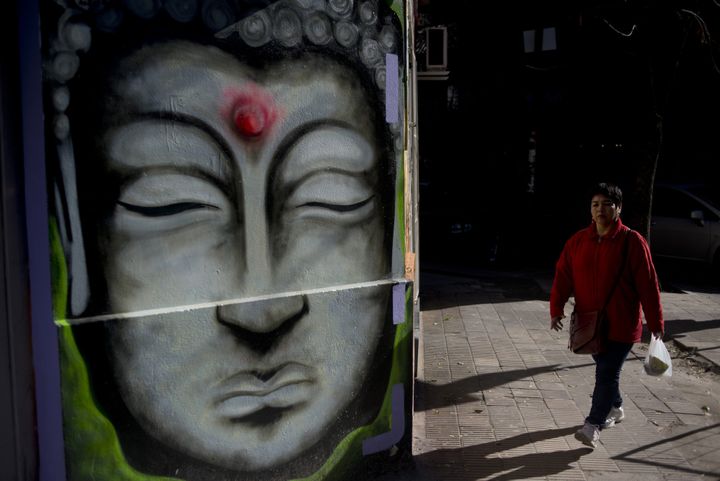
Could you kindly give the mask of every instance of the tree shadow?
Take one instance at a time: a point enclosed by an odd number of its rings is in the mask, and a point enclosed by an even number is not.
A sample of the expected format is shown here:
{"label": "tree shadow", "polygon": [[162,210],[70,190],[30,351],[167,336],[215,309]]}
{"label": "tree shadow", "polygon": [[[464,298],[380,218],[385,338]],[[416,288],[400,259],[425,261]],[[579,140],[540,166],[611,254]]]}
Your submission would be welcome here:
{"label": "tree shadow", "polygon": [[709,329],[720,328],[720,319],[716,319],[704,321],[696,321],[692,319],[678,319],[674,320],[665,320],[665,328],[666,338],[681,337],[685,333],[695,332]]}
{"label": "tree shadow", "polygon": [[[720,422],[716,424],[695,429],[681,434],[639,447],[621,454],[612,457],[611,459],[659,467],[670,470],[675,470],[684,473],[693,474],[703,476],[717,476],[718,472],[712,472],[685,466],[668,463],[661,455],[654,459],[653,451],[664,445],[671,449],[674,443],[682,439],[697,435],[704,432],[716,430],[720,427]],[[633,456],[638,455],[638,457]]]}
{"label": "tree shadow", "polygon": [[[575,432],[579,426],[524,433],[509,438],[461,448],[441,449],[415,456],[415,461],[420,471],[430,474],[445,469],[462,470],[472,475],[475,470],[485,478],[501,472],[509,471],[492,479],[505,481],[550,476],[572,469],[571,463],[575,463],[584,455],[591,453],[592,449],[585,447],[568,450],[560,450],[549,452],[523,454],[516,456],[498,457],[493,455],[537,442],[569,435]],[[432,479],[426,475],[424,479]]]}
{"label": "tree shadow", "polygon": [[416,381],[416,411],[422,411],[471,402],[479,400],[472,394],[543,373],[555,371],[560,365],[554,364],[542,367],[485,373],[458,380],[447,384],[438,385],[427,381]]}

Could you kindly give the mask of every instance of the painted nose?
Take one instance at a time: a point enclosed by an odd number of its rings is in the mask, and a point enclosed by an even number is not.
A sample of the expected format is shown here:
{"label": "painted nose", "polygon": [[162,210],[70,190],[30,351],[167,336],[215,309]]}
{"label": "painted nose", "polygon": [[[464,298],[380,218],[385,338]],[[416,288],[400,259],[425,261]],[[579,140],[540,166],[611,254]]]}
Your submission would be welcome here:
{"label": "painted nose", "polygon": [[216,309],[218,322],[232,332],[238,340],[253,350],[260,352],[266,352],[279,342],[285,335],[289,333],[298,322],[308,312],[307,299],[303,296],[290,296],[264,300],[220,306]]}

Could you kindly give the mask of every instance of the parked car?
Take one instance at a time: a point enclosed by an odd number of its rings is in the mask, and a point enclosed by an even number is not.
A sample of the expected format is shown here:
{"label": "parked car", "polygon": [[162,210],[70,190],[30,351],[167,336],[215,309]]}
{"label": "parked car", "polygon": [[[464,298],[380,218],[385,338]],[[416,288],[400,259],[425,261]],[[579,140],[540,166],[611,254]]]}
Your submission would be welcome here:
{"label": "parked car", "polygon": [[702,186],[658,184],[654,188],[650,241],[653,257],[690,261],[720,267],[720,196],[718,190]]}

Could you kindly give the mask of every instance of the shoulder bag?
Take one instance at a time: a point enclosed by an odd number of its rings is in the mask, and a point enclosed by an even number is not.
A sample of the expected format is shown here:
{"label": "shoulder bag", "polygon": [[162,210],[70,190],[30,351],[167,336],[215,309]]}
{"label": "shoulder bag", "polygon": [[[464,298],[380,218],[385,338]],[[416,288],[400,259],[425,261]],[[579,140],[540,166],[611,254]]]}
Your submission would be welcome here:
{"label": "shoulder bag", "polygon": [[601,310],[583,313],[573,311],[571,318],[569,330],[569,343],[568,347],[576,354],[597,354],[605,350],[607,340],[609,323],[607,316],[607,307],[624,271],[627,257],[628,243],[628,237],[631,231],[629,229],[625,234],[622,262],[612,287]]}

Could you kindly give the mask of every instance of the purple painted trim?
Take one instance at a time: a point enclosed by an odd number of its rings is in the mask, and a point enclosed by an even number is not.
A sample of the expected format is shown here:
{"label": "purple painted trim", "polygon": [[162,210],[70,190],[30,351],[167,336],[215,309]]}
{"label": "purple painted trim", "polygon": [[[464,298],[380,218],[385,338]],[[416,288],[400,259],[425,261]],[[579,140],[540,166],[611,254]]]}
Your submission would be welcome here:
{"label": "purple painted trim", "polygon": [[53,322],[50,270],[50,260],[43,122],[41,58],[39,24],[39,10],[37,0],[17,2],[19,10],[19,33],[22,121],[25,189],[26,223],[28,243],[33,361],[34,366],[39,468],[39,481],[66,480],[62,424],[58,340],[56,328]]}
{"label": "purple painted trim", "polygon": [[385,92],[386,114],[386,122],[392,124],[398,123],[399,119],[399,79],[398,56],[394,54],[386,54],[386,85]]}
{"label": "purple painted trim", "polygon": [[365,439],[362,446],[363,455],[365,456],[387,450],[391,448],[401,440],[404,434],[405,430],[404,399],[404,385],[400,383],[393,386],[392,391],[391,430],[371,438]]}
{"label": "purple painted trim", "polygon": [[406,288],[405,284],[394,284],[392,292],[393,318],[393,324],[397,325],[403,323],[405,320],[405,306]]}

